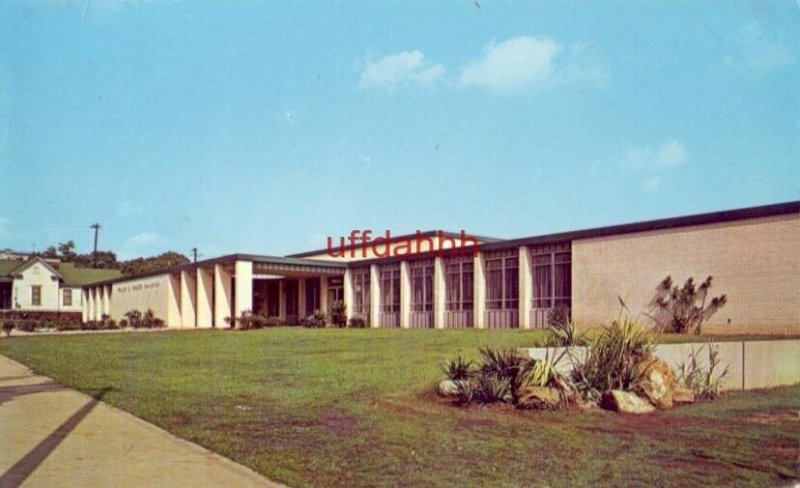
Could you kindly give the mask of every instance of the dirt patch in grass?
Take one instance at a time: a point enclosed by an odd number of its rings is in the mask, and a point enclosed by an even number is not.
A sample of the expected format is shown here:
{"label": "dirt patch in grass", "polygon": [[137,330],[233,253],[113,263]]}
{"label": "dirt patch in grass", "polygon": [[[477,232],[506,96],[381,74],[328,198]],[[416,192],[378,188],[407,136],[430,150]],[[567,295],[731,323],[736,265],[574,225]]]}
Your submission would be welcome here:
{"label": "dirt patch in grass", "polygon": [[351,417],[340,411],[332,411],[322,417],[322,423],[329,432],[338,436],[348,436],[354,432],[356,425],[356,421]]}

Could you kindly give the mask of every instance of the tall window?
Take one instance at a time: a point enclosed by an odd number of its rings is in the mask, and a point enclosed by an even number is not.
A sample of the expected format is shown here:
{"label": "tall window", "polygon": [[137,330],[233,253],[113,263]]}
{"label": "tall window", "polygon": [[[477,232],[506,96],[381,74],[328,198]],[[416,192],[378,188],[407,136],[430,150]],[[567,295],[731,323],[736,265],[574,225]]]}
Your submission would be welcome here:
{"label": "tall window", "polygon": [[433,261],[427,260],[410,263],[411,285],[411,310],[417,312],[425,312],[433,310],[433,286],[434,266]]}
{"label": "tall window", "polygon": [[73,302],[72,298],[73,298],[71,289],[64,289],[63,292],[63,305],[66,306],[72,306]]}
{"label": "tall window", "polygon": [[380,273],[381,307],[381,311],[387,313],[399,312],[400,308],[400,272],[399,265],[388,265],[380,267]]}
{"label": "tall window", "polygon": [[552,308],[560,305],[562,306],[571,307],[571,256],[570,243],[565,243],[542,245],[531,248],[532,260],[533,288],[533,308]]}
{"label": "tall window", "polygon": [[473,310],[473,261],[455,258],[448,261],[445,268],[446,290],[446,309],[449,311]]}
{"label": "tall window", "polygon": [[352,276],[354,301],[353,312],[354,314],[365,318],[369,316],[370,300],[370,270],[367,266],[366,268],[352,269]]}
{"label": "tall window", "polygon": [[507,309],[517,309],[519,301],[519,290],[518,286],[519,278],[519,265],[518,252],[515,250],[495,254],[487,257],[486,264],[487,299],[486,305],[488,310]]}
{"label": "tall window", "polygon": [[41,285],[31,285],[31,304],[35,306],[41,306]]}

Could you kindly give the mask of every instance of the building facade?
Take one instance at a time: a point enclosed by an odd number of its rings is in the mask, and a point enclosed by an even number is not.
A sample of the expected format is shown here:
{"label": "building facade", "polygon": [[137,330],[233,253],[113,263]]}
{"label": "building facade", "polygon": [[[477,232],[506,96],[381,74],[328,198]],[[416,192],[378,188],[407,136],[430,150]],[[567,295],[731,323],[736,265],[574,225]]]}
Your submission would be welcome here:
{"label": "building facade", "polygon": [[38,318],[60,316],[62,315],[80,317],[82,312],[82,285],[96,281],[120,276],[119,272],[111,270],[77,268],[71,263],[63,263],[56,259],[44,259],[40,257],[16,253],[0,259],[0,317],[17,318],[21,317]]}
{"label": "building facade", "polygon": [[234,254],[140,276],[101,281],[82,287],[82,313],[85,321],[107,314],[119,321],[128,310],[151,310],[171,328],[228,327],[227,319],[249,311],[280,318],[292,325],[317,309],[325,311],[338,299],[345,303],[348,317],[361,316],[370,327],[426,328],[531,329],[545,327],[549,310],[566,306],[579,326],[599,326],[618,316],[621,297],[634,316],[645,311],[659,282],[669,274],[677,284],[692,276],[698,281],[713,275],[713,294],[726,294],[729,302],[703,327],[706,332],[735,333],[800,333],[800,309],[796,295],[800,287],[800,202],[787,203],[508,240],[444,233],[444,242],[431,232],[415,235],[430,240],[422,252],[398,255],[356,243],[333,250],[325,249],[281,257]]}

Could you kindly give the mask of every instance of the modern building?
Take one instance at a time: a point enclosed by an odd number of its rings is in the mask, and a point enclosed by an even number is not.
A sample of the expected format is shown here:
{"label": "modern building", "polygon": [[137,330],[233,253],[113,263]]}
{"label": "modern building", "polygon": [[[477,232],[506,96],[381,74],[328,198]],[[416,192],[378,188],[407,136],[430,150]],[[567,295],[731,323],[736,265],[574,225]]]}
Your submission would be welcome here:
{"label": "modern building", "polygon": [[71,263],[63,263],[56,259],[47,259],[22,253],[5,253],[0,259],[0,317],[18,318],[22,317],[37,318],[53,318],[57,316],[72,316],[80,319],[82,310],[82,287],[89,283],[120,277],[120,273],[115,270],[93,269],[76,267]]}
{"label": "modern building", "polygon": [[348,317],[360,316],[372,327],[431,328],[544,328],[548,311],[559,306],[568,307],[574,320],[585,327],[603,324],[619,315],[621,297],[634,315],[645,310],[659,282],[669,274],[679,284],[690,276],[699,281],[711,274],[714,294],[726,293],[729,303],[704,326],[706,332],[800,333],[800,309],[797,296],[800,286],[800,201],[508,240],[501,240],[455,233],[429,232],[391,238],[391,243],[364,243],[364,232],[357,231],[328,248],[282,257],[233,254],[138,276],[110,279],[83,286],[83,320],[98,319],[103,313],[120,320],[128,310],[151,310],[171,328],[227,327],[226,319],[249,310],[295,323],[316,309],[327,310],[334,301],[344,300]]}

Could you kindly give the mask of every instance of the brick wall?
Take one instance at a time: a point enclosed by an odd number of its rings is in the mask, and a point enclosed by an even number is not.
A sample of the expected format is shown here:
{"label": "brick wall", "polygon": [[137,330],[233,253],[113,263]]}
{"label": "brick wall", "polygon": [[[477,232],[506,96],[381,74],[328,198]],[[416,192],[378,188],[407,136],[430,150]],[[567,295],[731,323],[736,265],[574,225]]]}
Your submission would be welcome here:
{"label": "brick wall", "polygon": [[714,276],[712,295],[726,293],[729,302],[704,326],[704,333],[800,333],[800,214],[780,216],[573,241],[572,271],[573,281],[573,316],[579,324],[590,326],[602,324],[616,317],[620,309],[617,296],[622,297],[635,315],[642,311],[653,295],[656,285],[668,274],[680,285],[691,275],[698,283],[710,275]]}

